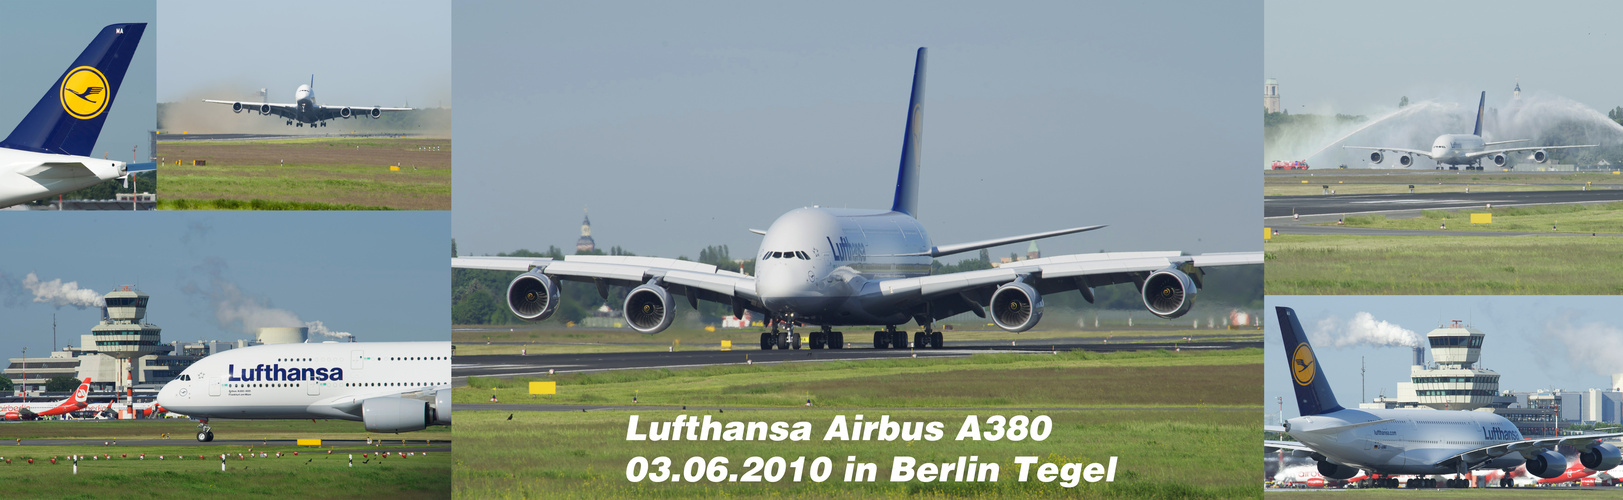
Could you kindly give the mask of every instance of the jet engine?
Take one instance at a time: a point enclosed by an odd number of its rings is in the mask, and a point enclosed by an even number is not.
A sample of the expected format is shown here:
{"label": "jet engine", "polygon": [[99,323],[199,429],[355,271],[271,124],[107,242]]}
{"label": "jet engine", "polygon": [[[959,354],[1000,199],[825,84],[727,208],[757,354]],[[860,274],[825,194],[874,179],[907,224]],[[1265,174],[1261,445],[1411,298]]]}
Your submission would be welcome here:
{"label": "jet engine", "polygon": [[1542,478],[1553,478],[1561,475],[1566,471],[1567,463],[1565,456],[1552,450],[1546,450],[1526,460],[1526,469],[1529,473]]}
{"label": "jet engine", "polygon": [[625,301],[623,315],[629,325],[638,332],[646,334],[653,334],[661,332],[673,323],[675,312],[674,303],[668,291],[663,287],[650,283],[639,286],[628,293]]}
{"label": "jet engine", "polygon": [[1623,463],[1623,455],[1617,447],[1609,444],[1602,443],[1594,446],[1588,451],[1579,454],[1580,462],[1586,467],[1592,470],[1607,471]]}
{"label": "jet engine", "polygon": [[1370,154],[1370,159],[1371,163],[1375,164],[1379,164],[1384,160],[1384,155],[1379,151],[1375,151]]}
{"label": "jet engine", "polygon": [[353,113],[350,107],[344,107],[339,110],[339,116],[346,119],[351,118]]}
{"label": "jet engine", "polygon": [[1141,291],[1144,304],[1151,313],[1163,318],[1176,318],[1190,311],[1197,288],[1190,276],[1175,268],[1169,268],[1154,272],[1144,280]]}
{"label": "jet engine", "polygon": [[262,115],[267,115],[271,113],[271,108],[269,104],[261,104],[259,108],[259,113]]}
{"label": "jet engine", "polygon": [[1507,164],[1508,160],[1505,154],[1496,154],[1491,157],[1491,160],[1494,165],[1498,167],[1503,167]]}
{"label": "jet engine", "polygon": [[1534,162],[1541,164],[1548,160],[1548,156],[1545,150],[1540,149],[1534,152],[1531,157]]}
{"label": "jet engine", "polygon": [[426,401],[395,397],[379,397],[362,401],[362,419],[368,432],[384,432],[395,433],[422,430],[435,419],[434,412]]}
{"label": "jet engine", "polygon": [[381,114],[381,110],[378,108],[374,108],[370,110],[370,114],[371,118],[376,119],[380,118]]}
{"label": "jet engine", "polygon": [[433,411],[433,416],[432,423],[438,425],[451,425],[452,415],[451,389],[443,389],[436,391],[434,401],[431,407]]}
{"label": "jet engine", "polygon": [[993,294],[990,300],[991,317],[998,327],[1011,332],[1023,332],[1033,327],[1040,321],[1043,310],[1043,303],[1041,295],[1029,285],[1023,282],[1012,282],[999,287]]}
{"label": "jet engine", "polygon": [[1400,166],[1405,167],[1411,167],[1414,161],[1413,157],[1407,154],[1403,154],[1398,157],[1397,161]]}
{"label": "jet engine", "polygon": [[1357,475],[1361,470],[1343,465],[1328,461],[1317,461],[1317,469],[1320,474],[1326,478],[1342,480],[1348,479]]}
{"label": "jet engine", "polygon": [[517,277],[510,283],[507,293],[507,301],[511,311],[522,319],[529,321],[540,321],[548,318],[556,309],[560,296],[558,283],[550,277],[538,271],[531,271]]}
{"label": "jet engine", "polygon": [[235,102],[232,106],[233,113],[240,113],[243,109],[243,105],[239,102]]}

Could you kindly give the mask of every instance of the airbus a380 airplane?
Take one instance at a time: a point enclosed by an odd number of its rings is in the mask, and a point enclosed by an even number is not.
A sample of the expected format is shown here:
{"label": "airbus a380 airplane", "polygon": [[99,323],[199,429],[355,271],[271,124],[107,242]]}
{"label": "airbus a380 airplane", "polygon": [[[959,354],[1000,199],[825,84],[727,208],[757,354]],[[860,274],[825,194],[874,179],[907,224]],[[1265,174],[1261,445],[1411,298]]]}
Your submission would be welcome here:
{"label": "airbus a380 airplane", "polygon": [[1483,112],[1485,108],[1485,90],[1481,96],[1473,134],[1445,134],[1436,139],[1430,151],[1385,147],[1342,146],[1346,149],[1357,149],[1374,150],[1370,155],[1370,161],[1376,165],[1384,160],[1384,151],[1392,150],[1402,153],[1396,160],[1401,167],[1411,167],[1414,161],[1411,155],[1429,157],[1440,165],[1449,165],[1449,170],[1456,170],[1463,164],[1467,170],[1482,170],[1481,160],[1489,158],[1496,167],[1504,167],[1508,162],[1507,154],[1519,151],[1533,151],[1532,160],[1537,163],[1543,163],[1549,158],[1546,150],[1555,149],[1595,147],[1590,145],[1555,146],[1485,149],[1489,146],[1529,141],[1525,139],[1487,142],[1482,137]]}
{"label": "airbus a380 airplane", "polygon": [[367,431],[396,433],[420,430],[430,425],[451,424],[451,348],[449,342],[408,342],[344,343],[329,342],[253,346],[220,352],[195,362],[160,390],[156,401],[163,409],[200,420],[198,441],[213,441],[209,418],[256,419],[338,419],[364,422]]}
{"label": "airbus a380 airplane", "polygon": [[73,191],[113,179],[124,179],[133,172],[156,169],[155,163],[132,164],[90,156],[144,30],[144,23],[110,25],[104,28],[0,145],[0,208]]}
{"label": "airbus a380 airplane", "polygon": [[327,119],[347,119],[364,114],[374,119],[379,119],[384,111],[408,111],[414,108],[330,106],[324,106],[317,104],[313,90],[313,74],[308,85],[301,85],[295,90],[295,103],[289,104],[212,100],[203,100],[210,103],[230,104],[234,113],[240,113],[245,110],[257,111],[260,115],[275,115],[285,118],[286,124],[302,127],[307,124],[312,127],[320,126],[325,128]]}
{"label": "airbus a380 airplane", "polygon": [[86,378],[76,390],[71,397],[55,403],[44,402],[38,403],[18,403],[0,404],[0,416],[7,420],[37,420],[44,417],[66,414],[86,408],[91,378]]}
{"label": "airbus a380 airplane", "polygon": [[[1567,470],[1567,459],[1553,449],[1561,444],[1578,450],[1580,463],[1593,470],[1610,470],[1623,461],[1618,448],[1599,439],[1623,436],[1621,432],[1528,439],[1523,437],[1513,423],[1498,414],[1478,411],[1453,411],[1426,409],[1350,409],[1339,406],[1332,390],[1294,310],[1277,306],[1279,324],[1301,416],[1285,421],[1283,426],[1267,429],[1287,433],[1298,441],[1266,441],[1265,447],[1309,454],[1325,478],[1348,479],[1362,471],[1375,475],[1431,474],[1458,474],[1465,477],[1473,469],[1512,470],[1523,463],[1529,473],[1546,479],[1560,476]],[[1396,479],[1385,479],[1382,487],[1398,487]],[[1466,479],[1453,479],[1450,487],[1462,487]],[[1434,486],[1410,482],[1409,487]],[[1506,486],[1509,478],[1502,478],[1500,486]]]}
{"label": "airbus a380 airplane", "polygon": [[675,316],[675,295],[685,296],[690,307],[702,299],[731,306],[736,317],[753,310],[773,320],[772,331],[761,333],[761,349],[801,347],[801,336],[791,334],[796,325],[818,325],[822,331],[810,334],[810,348],[842,348],[845,341],[833,326],[886,325],[886,331],[874,332],[874,348],[906,348],[908,335],[894,327],[914,320],[925,329],[913,335],[913,345],[941,348],[944,335],[931,329],[933,321],[967,312],[990,317],[1002,329],[1018,332],[1034,327],[1042,317],[1043,295],[1077,290],[1091,303],[1093,287],[1130,282],[1138,286],[1148,311],[1164,318],[1178,317],[1189,311],[1205,267],[1262,263],[1261,252],[1184,255],[1177,251],[1077,254],[1013,262],[994,269],[930,276],[932,258],[1000,245],[1103,228],[1089,226],[935,247],[917,217],[926,49],[919,48],[894,200],[890,210],[801,208],[780,216],[763,234],[753,276],[677,259],[624,256],[569,256],[563,260],[495,257],[452,258],[452,267],[525,272],[509,285],[506,302],[516,315],[531,322],[547,319],[555,310],[559,297],[559,280],[594,282],[606,298],[608,285],[633,286],[622,307],[629,327],[651,335],[669,327]]}

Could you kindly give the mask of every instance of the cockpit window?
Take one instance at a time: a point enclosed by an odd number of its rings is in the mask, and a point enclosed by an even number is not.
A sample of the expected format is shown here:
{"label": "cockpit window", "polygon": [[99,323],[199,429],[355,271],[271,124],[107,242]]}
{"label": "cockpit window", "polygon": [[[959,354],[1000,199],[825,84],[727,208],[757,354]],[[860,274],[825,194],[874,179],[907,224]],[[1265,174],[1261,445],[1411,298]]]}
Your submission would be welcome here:
{"label": "cockpit window", "polygon": [[782,252],[773,251],[772,256],[774,258],[781,258],[782,256]]}
{"label": "cockpit window", "polygon": [[810,260],[809,256],[804,252],[802,251],[797,251],[795,252],[798,257],[799,258],[803,260]]}
{"label": "cockpit window", "polygon": [[772,252],[767,252],[762,256],[761,260],[768,260],[772,257]]}

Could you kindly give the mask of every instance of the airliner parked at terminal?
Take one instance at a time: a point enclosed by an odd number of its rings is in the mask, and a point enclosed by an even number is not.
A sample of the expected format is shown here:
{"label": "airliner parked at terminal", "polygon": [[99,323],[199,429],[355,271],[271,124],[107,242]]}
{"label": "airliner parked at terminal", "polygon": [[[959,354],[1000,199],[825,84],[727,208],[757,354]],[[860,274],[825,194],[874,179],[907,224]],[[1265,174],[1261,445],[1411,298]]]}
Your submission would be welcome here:
{"label": "airliner parked at terminal", "polygon": [[210,103],[230,104],[234,113],[240,113],[245,110],[256,111],[261,115],[276,115],[284,118],[287,125],[303,127],[307,124],[312,127],[320,126],[325,128],[327,120],[357,117],[364,114],[374,119],[380,118],[383,111],[408,111],[414,108],[343,106],[324,106],[317,104],[313,89],[313,74],[308,85],[300,85],[295,92],[295,102],[291,104],[212,100],[203,100]]}
{"label": "airliner parked at terminal", "polygon": [[1496,167],[1505,167],[1509,160],[1507,153],[1522,151],[1533,151],[1531,158],[1535,163],[1543,163],[1549,158],[1546,150],[1555,149],[1595,147],[1593,145],[1553,146],[1485,149],[1489,146],[1529,141],[1525,139],[1485,142],[1482,136],[1483,113],[1485,108],[1485,90],[1480,98],[1474,132],[1470,134],[1445,134],[1436,139],[1430,151],[1385,147],[1342,146],[1346,149],[1376,150],[1370,154],[1370,161],[1374,164],[1382,163],[1385,151],[1394,151],[1402,153],[1396,160],[1401,167],[1411,167],[1414,161],[1411,155],[1429,157],[1440,165],[1449,165],[1449,170],[1457,170],[1461,164],[1468,170],[1482,170],[1481,160],[1488,157]]}
{"label": "airliner parked at terminal", "polygon": [[156,168],[155,163],[128,164],[120,161],[90,157],[100,132],[143,33],[145,23],[111,24],[100,32],[0,145],[0,208],[70,192],[112,179],[125,179],[132,173]]}
{"label": "airliner parked at terminal", "polygon": [[684,295],[691,307],[700,299],[730,305],[736,318],[751,310],[771,318],[772,331],[760,334],[761,349],[800,349],[802,337],[791,333],[797,325],[818,325],[822,331],[810,334],[810,348],[843,348],[843,332],[831,331],[834,326],[887,325],[873,336],[874,348],[904,348],[909,344],[906,333],[894,327],[914,320],[925,329],[912,335],[913,345],[942,348],[944,336],[931,328],[934,321],[969,311],[987,317],[1004,330],[1019,332],[1035,327],[1043,313],[1042,295],[1078,290],[1089,303],[1094,300],[1093,287],[1132,282],[1140,289],[1144,305],[1157,317],[1178,317],[1189,311],[1205,267],[1263,263],[1260,252],[1185,255],[1177,251],[1080,254],[1024,260],[992,269],[930,276],[932,258],[1001,245],[1098,229],[1105,226],[1088,226],[935,247],[917,217],[926,49],[919,48],[893,204],[889,210],[802,208],[781,215],[765,232],[757,257],[755,277],[677,259],[628,256],[571,256],[562,260],[496,257],[453,258],[452,267],[525,272],[509,285],[506,299],[512,312],[528,321],[548,319],[559,303],[559,280],[594,282],[606,298],[608,285],[631,286],[623,307],[628,326],[642,333],[655,334],[671,326],[677,306],[673,295]]}
{"label": "airliner parked at terminal", "polygon": [[58,402],[22,403],[14,403],[0,404],[0,416],[7,420],[36,420],[45,417],[67,414],[85,408],[89,391],[90,379],[86,378],[70,397]]}
{"label": "airliner parked at terminal", "polygon": [[[1287,433],[1298,441],[1267,441],[1264,447],[1310,454],[1325,478],[1348,479],[1363,471],[1373,475],[1431,474],[1457,474],[1465,477],[1473,469],[1498,469],[1508,471],[1525,464],[1528,473],[1544,478],[1555,478],[1567,472],[1567,458],[1553,449],[1559,444],[1576,448],[1580,462],[1589,469],[1610,470],[1623,461],[1619,448],[1599,440],[1623,435],[1621,432],[1525,439],[1513,423],[1494,412],[1421,409],[1351,409],[1340,407],[1332,391],[1295,312],[1290,308],[1276,307],[1300,416],[1285,421],[1283,426],[1268,429]],[[1409,487],[1435,486],[1429,478],[1416,478],[1423,483],[1409,482]],[[1382,479],[1378,486],[1397,487],[1397,479]],[[1462,487],[1467,479],[1452,479],[1450,487]],[[1501,476],[1501,486],[1509,486],[1510,478]]]}
{"label": "airliner parked at terminal", "polygon": [[367,431],[396,433],[420,430],[430,425],[451,424],[450,342],[342,343],[330,342],[262,345],[224,351],[195,362],[160,390],[156,401],[164,409],[200,420],[198,441],[212,441],[214,436],[207,420],[213,417],[239,419],[338,419],[364,422]]}

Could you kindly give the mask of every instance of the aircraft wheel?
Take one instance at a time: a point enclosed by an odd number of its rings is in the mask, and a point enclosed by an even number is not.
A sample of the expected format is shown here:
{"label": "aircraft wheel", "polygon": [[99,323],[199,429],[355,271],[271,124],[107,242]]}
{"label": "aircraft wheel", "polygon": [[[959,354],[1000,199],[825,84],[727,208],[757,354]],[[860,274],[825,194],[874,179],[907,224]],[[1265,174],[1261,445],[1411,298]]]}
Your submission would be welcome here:
{"label": "aircraft wheel", "polygon": [[924,341],[926,333],[924,332],[914,332],[913,337],[912,346],[916,348],[923,348],[927,343]]}
{"label": "aircraft wheel", "polygon": [[785,333],[781,333],[777,335],[777,348],[781,350],[785,350],[789,349],[789,335]]}
{"label": "aircraft wheel", "polygon": [[897,332],[892,335],[892,349],[903,349],[907,347],[907,332]]}
{"label": "aircraft wheel", "polygon": [[761,350],[770,350],[772,347],[772,341],[768,332],[762,332],[760,335],[760,344]]}
{"label": "aircraft wheel", "polygon": [[885,348],[887,341],[885,336],[885,332],[875,331],[873,339],[874,348],[877,349]]}
{"label": "aircraft wheel", "polygon": [[209,441],[208,436],[208,432],[198,432],[196,437],[198,442],[205,442]]}
{"label": "aircraft wheel", "polygon": [[931,348],[935,349],[939,349],[943,348],[944,340],[944,336],[942,332],[935,332],[930,336],[932,337],[930,340]]}
{"label": "aircraft wheel", "polygon": [[793,333],[788,333],[791,338],[792,349],[797,350],[801,349],[802,345],[801,340],[801,336]]}

